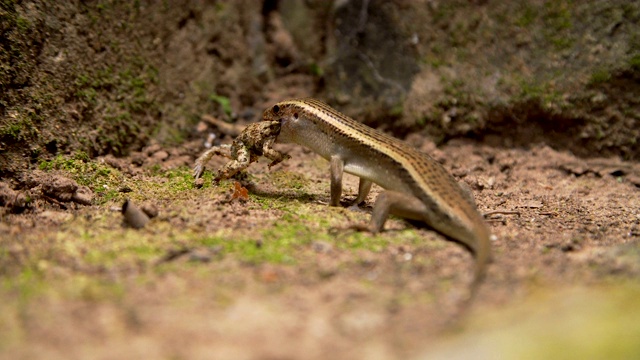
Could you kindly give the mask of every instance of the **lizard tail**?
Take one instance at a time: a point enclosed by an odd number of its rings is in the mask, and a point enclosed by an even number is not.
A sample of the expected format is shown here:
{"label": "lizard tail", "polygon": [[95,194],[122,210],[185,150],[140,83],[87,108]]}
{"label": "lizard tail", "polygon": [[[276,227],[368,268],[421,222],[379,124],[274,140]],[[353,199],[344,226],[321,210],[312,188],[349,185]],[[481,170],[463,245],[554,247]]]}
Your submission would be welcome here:
{"label": "lizard tail", "polygon": [[474,278],[470,286],[469,296],[466,303],[470,303],[476,296],[479,288],[481,284],[485,279],[488,266],[492,259],[490,234],[486,225],[482,224],[481,228],[477,229],[477,235],[475,245],[473,248],[475,259],[475,265]]}

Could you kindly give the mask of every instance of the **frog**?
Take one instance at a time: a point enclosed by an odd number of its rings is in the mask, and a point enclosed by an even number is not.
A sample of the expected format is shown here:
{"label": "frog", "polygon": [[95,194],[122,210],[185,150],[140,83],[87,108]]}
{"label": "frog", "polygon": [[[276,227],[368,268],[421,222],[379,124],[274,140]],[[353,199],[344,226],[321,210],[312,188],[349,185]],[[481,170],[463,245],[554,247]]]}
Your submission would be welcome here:
{"label": "frog", "polygon": [[261,121],[259,122],[250,124],[233,140],[232,144],[225,144],[214,146],[203,153],[196,161],[193,170],[193,175],[195,179],[199,179],[204,172],[206,164],[214,155],[226,157],[230,160],[218,170],[212,181],[216,184],[223,180],[231,178],[239,172],[249,167],[250,164],[256,162],[262,155],[272,161],[268,165],[268,169],[282,162],[291,158],[288,154],[284,154],[276,150],[272,147],[280,131],[280,121]]}

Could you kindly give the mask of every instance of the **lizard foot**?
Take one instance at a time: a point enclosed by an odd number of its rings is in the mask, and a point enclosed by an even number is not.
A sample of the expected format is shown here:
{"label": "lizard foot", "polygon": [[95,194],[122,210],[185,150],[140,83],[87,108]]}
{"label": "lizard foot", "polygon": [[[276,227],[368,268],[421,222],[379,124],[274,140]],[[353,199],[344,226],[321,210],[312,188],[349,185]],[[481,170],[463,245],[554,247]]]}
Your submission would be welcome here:
{"label": "lizard foot", "polygon": [[374,234],[378,233],[368,224],[359,224],[356,223],[341,227],[332,227],[329,229],[329,233],[333,235],[350,231],[361,232],[369,232],[373,234]]}
{"label": "lizard foot", "polygon": [[358,204],[354,202],[346,208],[350,211],[361,212],[365,212],[365,210],[358,205],[360,204]]}

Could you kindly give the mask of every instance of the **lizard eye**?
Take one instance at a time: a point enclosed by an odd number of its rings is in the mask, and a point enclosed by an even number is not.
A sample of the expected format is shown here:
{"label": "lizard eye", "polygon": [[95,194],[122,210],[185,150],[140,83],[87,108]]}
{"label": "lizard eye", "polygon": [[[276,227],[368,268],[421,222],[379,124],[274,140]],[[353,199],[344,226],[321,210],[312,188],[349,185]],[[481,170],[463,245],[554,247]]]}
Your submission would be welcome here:
{"label": "lizard eye", "polygon": [[294,119],[298,119],[299,116],[297,112],[296,111],[293,115]]}
{"label": "lizard eye", "polygon": [[280,111],[280,107],[278,105],[274,105],[272,109],[272,111],[276,114],[278,114]]}

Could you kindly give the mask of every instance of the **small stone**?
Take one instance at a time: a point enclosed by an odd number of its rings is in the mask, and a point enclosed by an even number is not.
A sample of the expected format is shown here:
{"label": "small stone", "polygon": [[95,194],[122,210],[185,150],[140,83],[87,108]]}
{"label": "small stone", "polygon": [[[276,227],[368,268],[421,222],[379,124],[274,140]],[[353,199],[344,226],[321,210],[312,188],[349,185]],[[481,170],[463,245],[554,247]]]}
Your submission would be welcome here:
{"label": "small stone", "polygon": [[204,185],[204,180],[203,178],[199,178],[194,181],[194,187],[198,188],[199,189],[203,187]]}
{"label": "small stone", "polygon": [[330,252],[333,248],[332,244],[322,241],[314,241],[312,244],[312,248],[315,252],[320,253],[326,253]]}
{"label": "small stone", "polygon": [[139,152],[136,152],[131,155],[131,162],[132,164],[137,166],[141,166],[144,164],[146,157],[143,153]]}
{"label": "small stone", "polygon": [[152,155],[152,157],[153,159],[159,161],[163,161],[169,157],[169,153],[167,151],[161,150],[156,152]]}
{"label": "small stone", "polygon": [[158,216],[159,212],[158,208],[153,204],[151,203],[145,203],[141,206],[141,210],[150,218],[154,218]]}
{"label": "small stone", "polygon": [[28,201],[28,196],[21,192],[16,191],[12,190],[10,186],[4,182],[0,182],[0,205],[10,209],[15,209],[24,208]]}
{"label": "small stone", "polygon": [[74,180],[58,175],[52,175],[44,181],[43,186],[43,193],[46,195],[61,201],[70,201],[78,188],[78,184]]}
{"label": "small stone", "polygon": [[163,148],[158,144],[153,144],[148,146],[143,149],[143,152],[148,156],[161,150]]}
{"label": "small stone", "polygon": [[208,125],[203,121],[200,121],[196,126],[196,130],[198,133],[202,133],[206,131],[208,129]]}
{"label": "small stone", "polygon": [[91,205],[93,200],[94,196],[93,192],[86,186],[80,186],[73,195],[72,200],[77,203],[79,204],[86,205]]}
{"label": "small stone", "polygon": [[121,211],[124,217],[125,223],[131,227],[137,229],[143,228],[150,220],[148,216],[141,210],[131,202],[128,200],[126,200],[122,207]]}
{"label": "small stone", "polygon": [[205,248],[198,248],[191,250],[189,253],[189,261],[194,262],[200,262],[204,263],[209,262],[212,260],[212,252]]}

